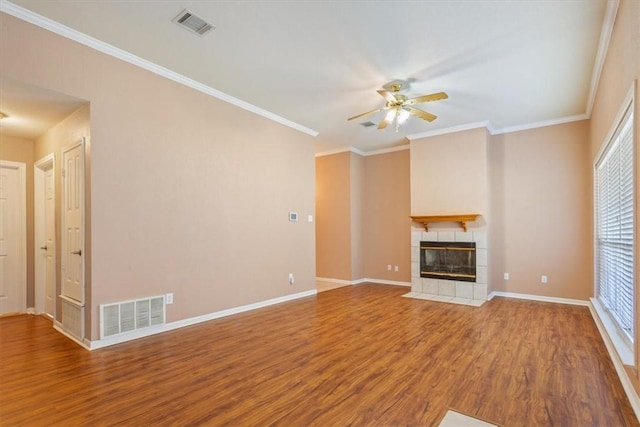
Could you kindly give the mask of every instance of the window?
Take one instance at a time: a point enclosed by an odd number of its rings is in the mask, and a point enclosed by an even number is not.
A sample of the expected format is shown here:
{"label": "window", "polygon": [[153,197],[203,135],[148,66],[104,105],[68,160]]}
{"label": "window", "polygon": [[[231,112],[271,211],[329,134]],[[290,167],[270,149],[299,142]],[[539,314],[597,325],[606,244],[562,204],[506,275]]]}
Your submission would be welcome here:
{"label": "window", "polygon": [[595,222],[596,226],[595,263],[596,298],[601,303],[629,341],[633,342],[634,332],[634,215],[634,155],[633,132],[633,110],[628,108],[609,143],[596,165],[595,176]]}

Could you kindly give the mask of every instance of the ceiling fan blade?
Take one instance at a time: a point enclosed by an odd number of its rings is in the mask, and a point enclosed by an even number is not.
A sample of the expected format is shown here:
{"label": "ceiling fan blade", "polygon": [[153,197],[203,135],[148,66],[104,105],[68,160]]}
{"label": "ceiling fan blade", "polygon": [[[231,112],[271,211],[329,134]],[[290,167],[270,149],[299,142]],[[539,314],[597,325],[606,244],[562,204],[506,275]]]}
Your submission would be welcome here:
{"label": "ceiling fan blade", "polygon": [[432,114],[421,110],[414,107],[405,107],[406,110],[411,114],[427,121],[430,122],[434,121],[434,120],[438,117]]}
{"label": "ceiling fan blade", "polygon": [[347,119],[349,121],[362,117],[387,109],[387,107],[383,107],[385,108],[381,108],[366,112],[352,117]]}
{"label": "ceiling fan blade", "polygon": [[448,95],[444,92],[438,92],[440,93],[435,93],[421,96],[410,99],[405,102],[404,105],[414,105],[414,104],[427,102],[440,100],[449,98],[448,97]]}
{"label": "ceiling fan blade", "polygon": [[377,90],[377,91],[383,98],[389,102],[393,103],[397,102],[397,100],[393,93],[389,92],[385,90]]}
{"label": "ceiling fan blade", "polygon": [[387,114],[384,119],[380,122],[377,128],[378,129],[383,129],[387,127],[393,120],[395,118],[395,114]]}

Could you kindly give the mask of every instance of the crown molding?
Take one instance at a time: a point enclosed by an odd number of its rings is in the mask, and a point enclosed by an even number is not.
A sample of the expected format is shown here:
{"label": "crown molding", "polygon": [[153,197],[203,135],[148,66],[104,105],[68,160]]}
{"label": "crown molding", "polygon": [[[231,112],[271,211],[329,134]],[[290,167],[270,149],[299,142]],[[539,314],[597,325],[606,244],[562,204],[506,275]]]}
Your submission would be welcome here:
{"label": "crown molding", "polygon": [[495,133],[491,131],[494,129],[488,120],[486,121],[477,122],[446,128],[425,132],[409,135],[406,138],[410,141],[423,138],[453,133],[480,128],[486,128],[491,134]]}
{"label": "crown molding", "polygon": [[526,124],[497,129],[495,129],[490,133],[493,135],[504,134],[544,127],[567,123],[583,120],[589,119],[589,115],[585,113],[577,115],[563,117],[556,119],[549,120]]}
{"label": "crown molding", "polygon": [[315,157],[322,157],[347,152],[351,152],[358,155],[363,156],[365,155],[365,152],[355,147],[351,146],[346,146],[348,147],[342,147],[321,152],[315,154]]}
{"label": "crown molding", "polygon": [[283,125],[314,137],[318,135],[318,132],[239,99],[180,74],[104,42],[19,6],[6,0],[0,0],[0,11],[86,46],[105,54],[121,60],[188,87]]}
{"label": "crown molding", "polygon": [[376,155],[389,153],[393,152],[402,151],[410,149],[410,144],[406,144],[402,145],[388,148],[369,151],[364,151],[352,146],[339,148],[325,151],[314,154],[316,158],[346,152],[351,152],[359,155],[365,157]]}
{"label": "crown molding", "polygon": [[[585,120],[590,118],[586,112],[578,115],[568,116],[555,119],[501,128],[494,128],[489,120],[456,126],[406,136],[409,141],[430,137],[449,134],[473,129],[484,128],[492,135],[497,135],[522,131]],[[410,144],[406,144],[399,146],[383,149],[368,151],[364,151],[352,146],[333,149],[315,154],[315,157],[320,157],[347,152],[351,152],[366,157],[381,154],[410,149]]]}
{"label": "crown molding", "polygon": [[369,151],[364,152],[363,156],[367,157],[368,156],[372,156],[376,155],[389,153],[393,152],[402,151],[410,149],[410,145],[408,144],[403,144],[405,145],[396,146],[388,148]]}
{"label": "crown molding", "polygon": [[619,0],[608,0],[607,3],[603,24],[593,69],[586,109],[586,114],[588,118],[590,118],[598,88],[601,75],[604,65],[611,37],[613,30],[619,4]]}

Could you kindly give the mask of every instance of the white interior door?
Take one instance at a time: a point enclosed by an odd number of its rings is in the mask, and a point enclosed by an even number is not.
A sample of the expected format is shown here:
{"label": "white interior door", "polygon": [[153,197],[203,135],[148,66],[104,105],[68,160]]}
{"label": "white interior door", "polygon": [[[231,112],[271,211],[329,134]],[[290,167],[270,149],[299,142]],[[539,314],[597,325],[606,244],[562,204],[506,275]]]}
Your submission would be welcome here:
{"label": "white interior door", "polygon": [[45,171],[44,212],[44,229],[45,245],[40,248],[45,259],[44,266],[44,313],[52,317],[54,316],[55,302],[55,227],[55,186],[54,169],[52,167]]}
{"label": "white interior door", "polygon": [[54,157],[53,153],[35,163],[34,173],[35,239],[35,303],[36,313],[44,313],[53,318],[55,313],[56,252],[55,233],[56,216],[55,211],[55,174]]}
{"label": "white interior door", "polygon": [[82,305],[84,304],[84,180],[84,139],[63,150],[63,167],[62,171],[63,197],[62,204],[63,208],[62,217],[62,270],[63,279],[62,294],[76,301]]}
{"label": "white interior door", "polygon": [[14,313],[21,313],[26,312],[26,174],[26,165],[22,163],[0,161],[0,315]]}

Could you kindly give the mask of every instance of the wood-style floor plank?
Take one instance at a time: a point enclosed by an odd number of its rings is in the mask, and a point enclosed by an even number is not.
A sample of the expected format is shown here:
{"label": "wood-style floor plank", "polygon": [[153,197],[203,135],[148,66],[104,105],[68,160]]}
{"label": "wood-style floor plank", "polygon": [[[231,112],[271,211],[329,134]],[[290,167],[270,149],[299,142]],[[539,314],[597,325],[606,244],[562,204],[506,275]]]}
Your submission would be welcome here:
{"label": "wood-style floor plank", "polygon": [[86,351],[53,330],[50,321],[38,316],[20,316],[0,319],[0,426],[108,425],[309,426],[430,426],[437,423],[448,408],[506,426],[639,426],[587,308],[555,304],[496,298],[479,308],[402,298],[408,289],[381,285],[361,285],[332,290],[311,297],[228,317],[91,352]]}

